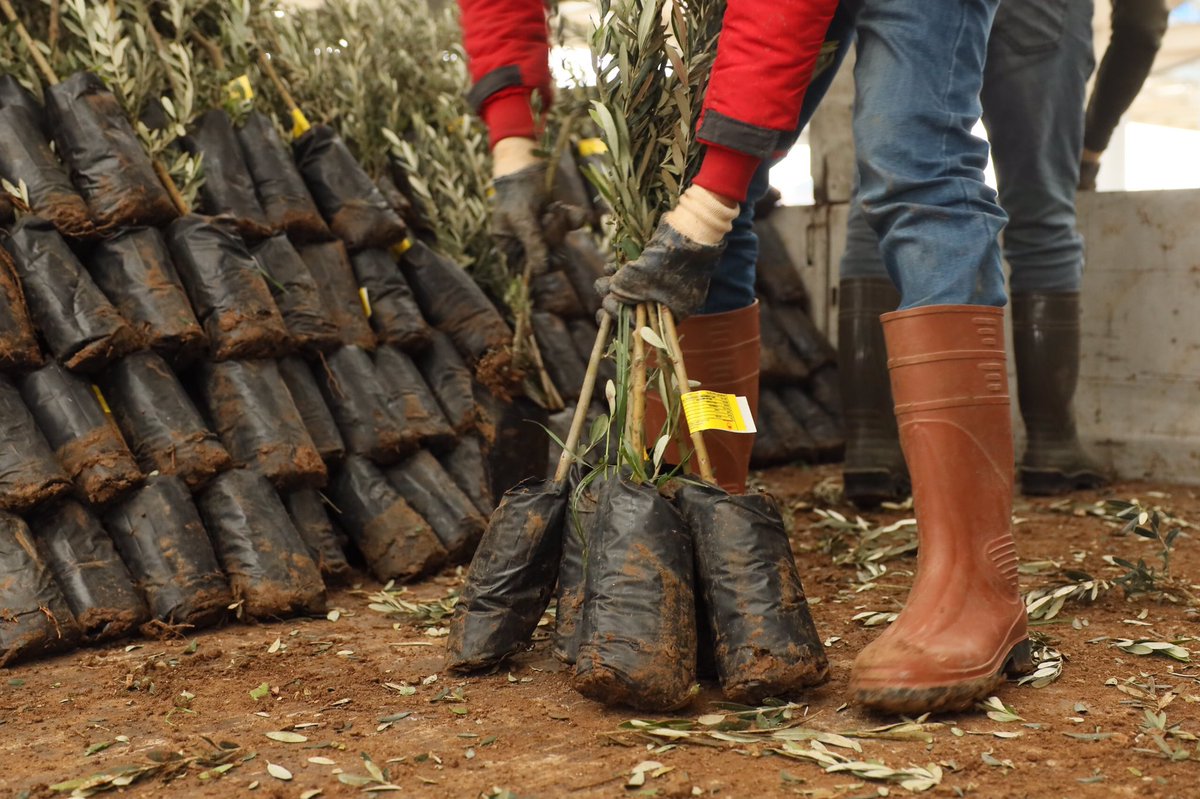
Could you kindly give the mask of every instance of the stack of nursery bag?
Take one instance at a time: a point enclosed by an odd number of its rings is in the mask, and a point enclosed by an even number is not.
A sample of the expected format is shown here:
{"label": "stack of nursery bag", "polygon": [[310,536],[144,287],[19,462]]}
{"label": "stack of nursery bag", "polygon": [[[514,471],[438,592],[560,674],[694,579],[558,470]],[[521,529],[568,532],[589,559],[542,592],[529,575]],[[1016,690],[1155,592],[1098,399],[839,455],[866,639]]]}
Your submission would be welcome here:
{"label": "stack of nursery bag", "polygon": [[506,343],[507,327],[491,305],[465,320],[434,284],[423,301],[409,288],[404,272],[438,274],[475,301],[482,296],[457,265],[405,237],[404,228],[331,130],[318,126],[288,148],[271,120],[255,111],[236,129],[222,110],[201,114],[179,145],[204,156],[206,180],[195,213],[176,209],[113,96],[93,74],[80,73],[44,90],[45,104],[9,77],[0,79],[0,179],[27,187],[32,213],[8,215],[0,265],[0,603],[0,663],[144,630],[202,627],[236,614],[264,618],[322,611],[326,581],[344,580],[349,572],[343,530],[379,578],[412,578],[447,561],[469,558],[495,500],[488,465],[487,416],[478,408],[471,364]]}

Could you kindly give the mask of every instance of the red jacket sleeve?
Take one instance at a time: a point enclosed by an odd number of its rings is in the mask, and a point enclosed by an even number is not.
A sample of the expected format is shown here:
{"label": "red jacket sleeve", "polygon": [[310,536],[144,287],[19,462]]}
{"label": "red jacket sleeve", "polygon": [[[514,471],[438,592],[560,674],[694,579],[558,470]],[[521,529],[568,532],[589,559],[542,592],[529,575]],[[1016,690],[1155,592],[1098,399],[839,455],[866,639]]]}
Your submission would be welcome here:
{"label": "red jacket sleeve", "polygon": [[465,49],[473,85],[467,99],[488,125],[491,143],[510,136],[535,137],[537,128],[530,109],[530,98],[534,90],[538,89],[544,105],[550,103],[552,88],[548,60],[549,45],[546,12],[542,0],[459,0]]}
{"label": "red jacket sleeve", "polygon": [[701,115],[697,139],[709,146],[694,182],[724,196],[744,201],[750,180],[761,161],[773,155],[781,135],[795,130],[804,96],[839,0],[729,0]]}

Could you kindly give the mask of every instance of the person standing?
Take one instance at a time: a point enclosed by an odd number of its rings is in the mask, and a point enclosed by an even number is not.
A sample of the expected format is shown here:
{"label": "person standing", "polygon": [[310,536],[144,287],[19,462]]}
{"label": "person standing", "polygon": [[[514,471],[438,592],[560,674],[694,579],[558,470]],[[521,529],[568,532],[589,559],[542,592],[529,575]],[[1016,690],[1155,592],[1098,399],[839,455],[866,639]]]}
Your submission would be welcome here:
{"label": "person standing", "polygon": [[[1091,28],[1092,0],[1001,0],[989,44],[981,98],[998,183],[1000,203],[1010,217],[1003,236],[1004,254],[1011,270],[1013,337],[1019,404],[1026,431],[1026,447],[1017,471],[1024,494],[1050,495],[1106,485],[1109,476],[1079,443],[1073,410],[1080,355],[1080,291],[1085,247],[1076,227],[1075,193],[1084,133],[1083,112],[1086,84],[1094,63]],[[839,363],[848,438],[843,474],[846,499],[866,508],[907,495],[909,480],[891,407],[880,314],[895,308],[900,300],[880,254],[877,237],[864,218],[859,197],[852,198],[839,292]]]}
{"label": "person standing", "polygon": [[[856,101],[853,121],[862,214],[880,240],[884,264],[900,291],[899,309],[882,317],[901,441],[912,479],[920,539],[917,579],[900,617],[856,657],[849,687],[855,701],[869,707],[907,714],[967,707],[993,689],[1006,673],[1031,669],[1024,605],[1019,594],[1011,520],[1013,459],[1002,308],[1006,299],[997,238],[1007,218],[982,178],[989,148],[970,132],[981,114],[980,99],[988,36],[999,0],[860,0],[849,4],[857,34]],[[714,283],[720,284],[725,241],[749,196],[754,176],[795,130],[836,6],[825,0],[729,0],[697,136],[707,147],[697,177],[663,218],[642,254],[598,285],[610,310],[617,303],[661,302],[681,319],[701,311]],[[508,136],[530,136],[534,123],[513,104],[497,107],[503,98],[517,96],[545,73],[545,19],[540,0],[460,0],[476,103],[497,141],[497,126]],[[495,153],[510,170],[515,162],[498,146]],[[517,44],[526,61],[518,61],[506,44]],[[511,172],[497,173],[497,209],[504,177]],[[689,367],[705,356],[689,353]]]}

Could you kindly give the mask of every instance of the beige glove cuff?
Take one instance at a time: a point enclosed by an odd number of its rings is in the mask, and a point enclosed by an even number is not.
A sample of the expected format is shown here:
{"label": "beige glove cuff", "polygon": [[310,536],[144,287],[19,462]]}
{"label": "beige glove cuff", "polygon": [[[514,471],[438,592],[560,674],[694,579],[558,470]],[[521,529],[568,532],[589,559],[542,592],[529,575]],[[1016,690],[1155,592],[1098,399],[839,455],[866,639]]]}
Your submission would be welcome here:
{"label": "beige glove cuff", "polygon": [[736,203],[731,207],[725,204],[718,195],[703,187],[694,184],[681,193],[677,206],[662,218],[682,235],[698,243],[711,246],[719,244],[730,230],[740,211]]}
{"label": "beige glove cuff", "polygon": [[493,147],[492,153],[493,161],[493,178],[498,178],[506,176],[538,163],[542,160],[535,152],[537,148],[537,142],[531,138],[519,137],[509,137],[497,141]]}

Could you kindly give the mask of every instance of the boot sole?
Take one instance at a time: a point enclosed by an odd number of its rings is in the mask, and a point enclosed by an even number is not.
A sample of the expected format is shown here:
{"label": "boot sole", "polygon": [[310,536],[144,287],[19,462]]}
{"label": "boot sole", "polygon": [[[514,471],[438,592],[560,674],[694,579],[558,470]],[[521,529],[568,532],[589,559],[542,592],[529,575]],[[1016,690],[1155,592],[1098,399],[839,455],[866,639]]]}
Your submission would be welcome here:
{"label": "boot sole", "polygon": [[1069,473],[1060,470],[1046,469],[1033,469],[1021,468],[1018,472],[1022,494],[1028,496],[1052,496],[1087,490],[1100,489],[1112,481],[1105,475],[1089,471]]}
{"label": "boot sole", "polygon": [[1000,670],[995,674],[942,686],[914,688],[893,687],[885,688],[853,689],[853,698],[856,703],[874,711],[907,715],[968,709],[976,702],[986,697],[1004,682],[1006,676],[1016,676],[1030,673],[1033,668],[1030,640],[1026,639],[1013,646]]}
{"label": "boot sole", "polygon": [[845,499],[860,508],[867,509],[876,507],[886,501],[901,501],[911,494],[910,482],[908,478],[895,475],[885,470],[843,472],[843,494]]}

